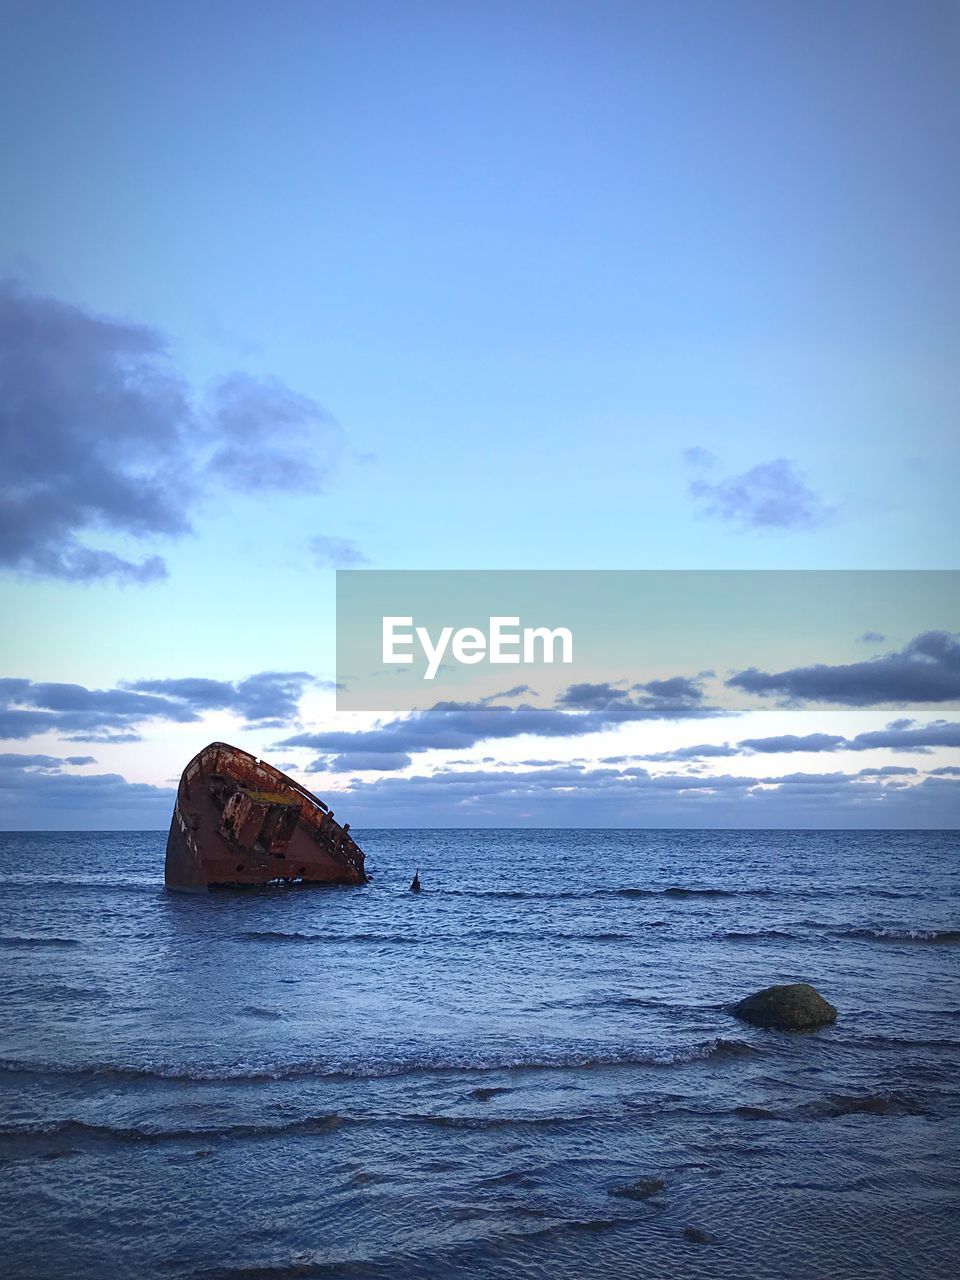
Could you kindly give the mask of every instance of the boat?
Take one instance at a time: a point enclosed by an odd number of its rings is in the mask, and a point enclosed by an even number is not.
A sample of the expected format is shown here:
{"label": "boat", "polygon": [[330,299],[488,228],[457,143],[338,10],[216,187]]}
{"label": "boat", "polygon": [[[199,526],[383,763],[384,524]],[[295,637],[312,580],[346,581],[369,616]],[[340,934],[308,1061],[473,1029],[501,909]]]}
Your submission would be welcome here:
{"label": "boat", "polygon": [[187,765],[181,777],[166,847],[165,882],[170,889],[197,890],[291,884],[314,885],[361,885],[367,883],[363,852],[349,833],[349,825],[335,821],[333,811],[320,799],[273,766],[243,750],[219,741],[204,747]]}

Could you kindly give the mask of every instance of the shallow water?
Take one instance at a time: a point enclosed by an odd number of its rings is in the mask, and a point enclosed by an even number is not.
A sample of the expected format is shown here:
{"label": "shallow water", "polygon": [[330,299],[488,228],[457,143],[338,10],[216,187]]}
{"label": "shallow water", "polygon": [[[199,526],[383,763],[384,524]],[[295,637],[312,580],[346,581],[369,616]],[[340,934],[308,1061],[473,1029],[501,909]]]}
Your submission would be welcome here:
{"label": "shallow water", "polygon": [[[960,871],[956,833],[549,831],[359,832],[375,880],[366,888],[178,895],[162,889],[163,834],[0,834],[0,951],[5,991],[0,1018],[0,1228],[9,1244],[5,1274],[26,1277],[447,1277],[836,1277],[953,1276],[960,1268],[956,1207],[960,1034]],[[809,980],[841,1010],[837,1026],[801,1037],[755,1030],[732,1019],[724,1005],[761,985]],[[646,1176],[666,1184],[646,1199],[610,1194]],[[406,892],[419,863],[425,891]]]}

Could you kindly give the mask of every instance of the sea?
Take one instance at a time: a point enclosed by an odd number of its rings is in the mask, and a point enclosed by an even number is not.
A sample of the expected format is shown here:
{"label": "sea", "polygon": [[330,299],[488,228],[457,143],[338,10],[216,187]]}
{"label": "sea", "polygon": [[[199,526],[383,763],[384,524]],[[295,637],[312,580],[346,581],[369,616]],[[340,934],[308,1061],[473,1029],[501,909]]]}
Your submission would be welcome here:
{"label": "sea", "polygon": [[[163,889],[164,833],[0,834],[0,1237],[0,1275],[25,1280],[203,1277],[207,1280],[526,1278],[954,1277],[960,1273],[958,1170],[960,1099],[960,836],[950,832],[557,830],[370,830],[356,833],[374,879],[364,888],[295,888],[188,895]],[[752,1028],[731,1015],[730,1003],[764,986],[809,981],[840,1011],[835,1025],[805,1035]],[[423,892],[407,888],[419,865]]]}

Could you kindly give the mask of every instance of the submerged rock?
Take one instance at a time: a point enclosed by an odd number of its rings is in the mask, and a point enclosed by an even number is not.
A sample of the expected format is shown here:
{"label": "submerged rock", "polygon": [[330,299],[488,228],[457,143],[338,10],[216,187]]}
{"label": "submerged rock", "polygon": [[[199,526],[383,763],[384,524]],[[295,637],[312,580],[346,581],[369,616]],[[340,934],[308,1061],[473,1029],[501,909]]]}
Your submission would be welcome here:
{"label": "submerged rock", "polygon": [[814,987],[805,983],[772,986],[748,996],[732,1006],[731,1011],[737,1018],[759,1027],[798,1031],[809,1030],[834,1023],[837,1017],[837,1010],[818,993]]}
{"label": "submerged rock", "polygon": [[715,1243],[715,1238],[708,1233],[699,1228],[691,1226],[683,1227],[682,1236],[689,1242],[701,1244]]}
{"label": "submerged rock", "polygon": [[665,1188],[665,1182],[661,1179],[654,1177],[643,1177],[630,1184],[611,1188],[609,1194],[613,1196],[638,1200],[647,1199]]}
{"label": "submerged rock", "polygon": [[495,1097],[510,1091],[509,1087],[504,1087],[487,1086],[473,1089],[468,1096],[476,1100],[485,1102]]}

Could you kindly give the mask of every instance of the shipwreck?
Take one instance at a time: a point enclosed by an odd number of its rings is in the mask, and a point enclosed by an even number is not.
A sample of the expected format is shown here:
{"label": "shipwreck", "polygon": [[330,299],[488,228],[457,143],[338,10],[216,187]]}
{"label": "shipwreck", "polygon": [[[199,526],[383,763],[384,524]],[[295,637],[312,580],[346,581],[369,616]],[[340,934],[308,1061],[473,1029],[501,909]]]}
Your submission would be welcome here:
{"label": "shipwreck", "polygon": [[165,882],[169,888],[192,890],[251,887],[285,884],[361,885],[367,882],[363,852],[349,834],[349,824],[340,825],[326,804],[278,769],[238,748],[217,741],[204,748],[187,765],[180,780],[166,849]]}

